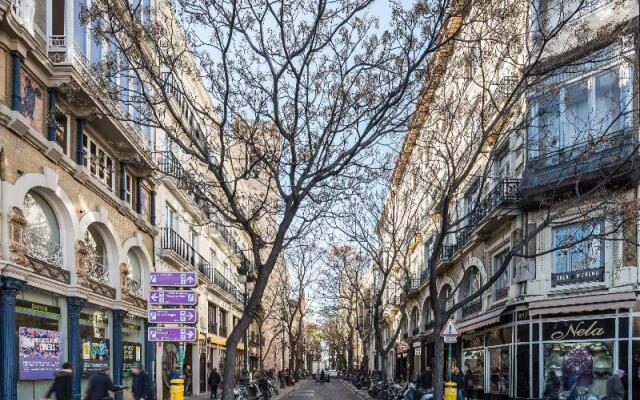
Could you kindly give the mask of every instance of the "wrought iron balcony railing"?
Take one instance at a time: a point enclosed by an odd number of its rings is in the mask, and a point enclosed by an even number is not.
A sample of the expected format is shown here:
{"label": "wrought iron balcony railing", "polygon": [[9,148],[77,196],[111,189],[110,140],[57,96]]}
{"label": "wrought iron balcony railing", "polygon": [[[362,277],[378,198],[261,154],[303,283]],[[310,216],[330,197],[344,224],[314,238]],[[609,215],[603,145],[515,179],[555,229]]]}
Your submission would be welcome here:
{"label": "wrought iron balcony railing", "polygon": [[208,326],[208,333],[216,335],[218,335],[218,329],[219,327],[217,323],[209,323]]}
{"label": "wrought iron balcony railing", "polygon": [[494,292],[494,300],[497,301],[504,299],[508,297],[509,289],[509,288],[510,287],[506,286],[501,288],[496,288]]}
{"label": "wrought iron balcony railing", "polygon": [[175,156],[173,152],[169,151],[161,151],[157,153],[157,161],[159,169],[162,173],[166,175],[175,179],[179,182],[186,178],[186,173],[184,169],[180,160]]}
{"label": "wrought iron balcony railing", "polygon": [[110,276],[108,267],[92,259],[93,257],[89,256],[87,259],[87,270],[89,278],[94,281],[105,285],[110,286]]}
{"label": "wrought iron balcony railing", "polygon": [[219,335],[219,336],[223,337],[227,337],[227,327],[223,325],[220,325],[218,329]]}
{"label": "wrought iron balcony railing", "polygon": [[161,240],[161,249],[170,250],[193,267],[197,271],[203,272],[206,277],[210,276],[211,264],[200,254],[183,238],[175,231],[171,228],[166,228],[161,228],[162,233]]}
{"label": "wrought iron balcony railing", "polygon": [[131,278],[127,278],[127,288],[130,294],[131,294],[140,298],[144,298],[143,289],[141,282],[137,280]]}
{"label": "wrought iron balcony railing", "polygon": [[26,255],[31,258],[49,265],[59,268],[63,268],[63,254],[61,244],[48,240],[49,236],[39,229],[32,229],[28,228],[24,230],[23,242],[26,249]]}
{"label": "wrought iron balcony railing", "polygon": [[605,275],[605,268],[604,267],[581,269],[557,273],[552,273],[552,287],[563,285],[568,285],[595,282],[603,282]]}
{"label": "wrought iron balcony railing", "polygon": [[478,313],[482,311],[482,300],[483,299],[479,298],[466,305],[462,307],[461,312],[462,318],[465,319]]}
{"label": "wrought iron balcony railing", "polygon": [[473,227],[479,224],[492,212],[499,207],[509,204],[520,199],[519,190],[521,181],[518,179],[501,179],[496,185],[474,208],[470,218],[470,222]]}

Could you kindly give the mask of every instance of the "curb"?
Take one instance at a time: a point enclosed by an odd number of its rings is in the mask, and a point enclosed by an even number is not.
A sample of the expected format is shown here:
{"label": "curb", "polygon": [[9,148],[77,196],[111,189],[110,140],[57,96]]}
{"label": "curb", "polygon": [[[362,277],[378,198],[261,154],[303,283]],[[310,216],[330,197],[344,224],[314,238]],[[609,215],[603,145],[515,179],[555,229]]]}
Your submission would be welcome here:
{"label": "curb", "polygon": [[364,394],[354,388],[350,385],[347,384],[343,381],[340,383],[350,391],[360,397],[361,399],[366,400],[370,400],[370,397],[365,396]]}

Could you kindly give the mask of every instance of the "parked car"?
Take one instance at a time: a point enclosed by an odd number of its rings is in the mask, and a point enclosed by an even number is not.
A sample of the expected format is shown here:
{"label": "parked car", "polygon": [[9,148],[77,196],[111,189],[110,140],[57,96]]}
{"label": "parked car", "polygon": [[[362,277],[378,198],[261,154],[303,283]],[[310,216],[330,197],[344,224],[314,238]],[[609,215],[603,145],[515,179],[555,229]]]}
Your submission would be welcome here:
{"label": "parked car", "polygon": [[327,373],[329,377],[337,378],[338,377],[338,373],[337,370],[328,370]]}

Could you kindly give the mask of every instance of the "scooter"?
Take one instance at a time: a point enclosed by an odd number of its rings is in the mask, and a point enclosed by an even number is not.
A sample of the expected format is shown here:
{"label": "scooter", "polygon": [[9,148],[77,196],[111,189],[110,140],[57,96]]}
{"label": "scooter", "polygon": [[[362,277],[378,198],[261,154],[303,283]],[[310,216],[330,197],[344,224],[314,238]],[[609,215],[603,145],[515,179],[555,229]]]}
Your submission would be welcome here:
{"label": "scooter", "polygon": [[433,392],[432,388],[424,389],[420,388],[414,383],[409,383],[404,390],[402,396],[402,400],[433,400]]}

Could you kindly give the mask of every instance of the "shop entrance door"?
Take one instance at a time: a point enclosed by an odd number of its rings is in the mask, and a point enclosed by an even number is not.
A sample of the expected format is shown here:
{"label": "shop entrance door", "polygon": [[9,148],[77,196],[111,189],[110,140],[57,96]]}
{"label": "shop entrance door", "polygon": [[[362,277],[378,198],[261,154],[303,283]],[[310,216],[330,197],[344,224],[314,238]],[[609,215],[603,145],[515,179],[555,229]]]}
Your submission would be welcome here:
{"label": "shop entrance door", "polygon": [[486,379],[490,399],[495,400],[508,400],[510,395],[511,381],[511,346],[499,346],[497,347],[489,348],[487,352],[488,356],[488,365]]}
{"label": "shop entrance door", "polygon": [[632,400],[640,400],[640,340],[636,340],[632,342],[632,355],[631,370],[628,377],[628,381],[630,382],[629,388],[631,388],[631,396]]}

